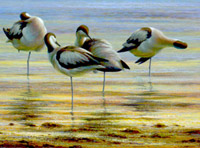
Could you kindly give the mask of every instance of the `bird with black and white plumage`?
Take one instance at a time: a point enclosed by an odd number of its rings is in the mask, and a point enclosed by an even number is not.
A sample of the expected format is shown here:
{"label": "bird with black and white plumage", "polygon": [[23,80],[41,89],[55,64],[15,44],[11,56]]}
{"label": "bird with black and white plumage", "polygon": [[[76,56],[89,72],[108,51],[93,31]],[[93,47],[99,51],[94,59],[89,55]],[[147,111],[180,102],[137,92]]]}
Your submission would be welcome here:
{"label": "bird with black and white plumage", "polygon": [[29,52],[27,62],[27,75],[29,75],[29,62],[30,56],[32,51],[40,51],[44,46],[44,37],[47,32],[46,28],[42,19],[36,16],[32,16],[30,15],[26,12],[22,12],[20,15],[20,20],[14,23],[12,27],[10,28],[3,28],[3,30],[8,39],[7,43],[8,42],[11,42],[14,47],[20,51],[27,51]]}
{"label": "bird with black and white plumage", "polygon": [[173,39],[166,36],[159,30],[155,28],[151,27],[144,27],[135,31],[127,40],[123,45],[123,48],[117,52],[125,52],[129,51],[130,52],[134,55],[141,58],[134,62],[140,64],[141,64],[149,60],[150,60],[149,65],[149,79],[151,76],[151,61],[152,57],[159,53],[163,48],[168,47],[174,47],[178,49],[183,49],[187,48],[187,43],[184,42],[177,39]]}
{"label": "bird with black and white plumage", "polygon": [[109,60],[100,62],[106,67],[104,68],[99,68],[96,70],[103,71],[104,73],[103,88],[102,92],[104,93],[105,85],[105,72],[116,72],[120,71],[124,69],[130,69],[128,65],[123,61],[118,53],[113,48],[111,44],[107,41],[103,39],[101,39],[91,38],[89,35],[89,28],[85,25],[81,25],[77,28],[76,33],[76,38],[75,45],[83,48],[89,51],[95,56],[101,58]]}
{"label": "bird with black and white plumage", "polygon": [[77,76],[79,76],[88,72],[95,70],[99,68],[104,68],[101,63],[103,61],[107,61],[107,60],[100,58],[94,56],[93,54],[86,50],[80,47],[76,46],[69,46],[61,47],[57,41],[56,40],[56,35],[52,33],[47,33],[44,38],[45,43],[48,49],[48,54],[49,60],[55,69],[64,74],[70,77],[71,82],[72,102],[72,111],[73,109],[73,84],[72,77]]}

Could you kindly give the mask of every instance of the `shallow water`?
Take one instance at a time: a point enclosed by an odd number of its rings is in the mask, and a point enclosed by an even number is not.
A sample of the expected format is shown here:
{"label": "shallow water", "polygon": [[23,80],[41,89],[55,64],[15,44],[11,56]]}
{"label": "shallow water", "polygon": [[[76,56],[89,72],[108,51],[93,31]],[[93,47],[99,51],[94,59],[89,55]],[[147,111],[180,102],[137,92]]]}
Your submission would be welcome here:
{"label": "shallow water", "polygon": [[[198,147],[200,142],[199,136],[200,132],[199,100],[200,98],[200,63],[199,59],[200,55],[199,50],[200,29],[199,24],[199,1],[167,1],[163,2],[159,1],[154,1],[132,2],[131,0],[119,1],[121,0],[107,2],[97,0],[92,2],[74,1],[25,1],[21,3],[9,0],[7,1],[2,1],[0,18],[1,22],[0,27],[11,26],[13,22],[17,20],[18,16],[21,11],[27,11],[31,14],[40,16],[44,19],[49,31],[56,33],[58,41],[63,45],[69,44],[73,44],[75,37],[74,33],[77,26],[84,23],[88,25],[91,29],[91,35],[100,38],[104,38],[111,42],[116,50],[121,48],[121,45],[132,32],[142,26],[151,26],[156,27],[164,31],[168,36],[181,39],[187,42],[190,46],[185,50],[178,50],[171,48],[166,48],[153,58],[152,63],[152,74],[151,83],[148,83],[148,62],[141,65],[134,64],[137,58],[127,53],[121,54],[123,58],[130,66],[132,70],[115,73],[107,73],[105,95],[101,94],[103,74],[100,72],[96,74],[91,72],[81,77],[74,78],[74,109],[71,111],[71,96],[70,79],[54,70],[49,62],[47,58],[46,49],[37,53],[32,53],[30,64],[30,75],[27,79],[26,72],[26,61],[28,53],[22,52],[18,53],[11,45],[5,43],[6,39],[1,31],[0,36],[0,115],[0,144],[5,143],[5,140],[13,142],[16,141],[23,145],[32,144],[29,142],[35,142],[40,145],[48,144],[52,146],[68,146],[79,145],[83,147],[143,147],[147,146],[152,147],[156,146],[163,147],[182,147],[180,146]],[[16,8],[16,2],[20,6]]]}

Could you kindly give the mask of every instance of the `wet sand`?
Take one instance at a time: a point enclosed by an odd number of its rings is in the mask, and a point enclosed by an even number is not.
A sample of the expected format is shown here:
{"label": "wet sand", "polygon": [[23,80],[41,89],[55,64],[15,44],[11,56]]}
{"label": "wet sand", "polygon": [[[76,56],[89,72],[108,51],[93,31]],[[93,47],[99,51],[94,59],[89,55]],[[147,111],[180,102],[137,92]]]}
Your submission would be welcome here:
{"label": "wet sand", "polygon": [[[200,91],[199,60],[178,61],[175,59],[172,61],[164,61],[154,58],[152,64],[152,74],[151,83],[148,82],[148,63],[141,65],[137,65],[132,61],[127,62],[131,68],[130,72],[128,70],[116,73],[107,73],[105,95],[101,95],[103,74],[99,71],[96,75],[92,72],[80,77],[74,77],[74,108],[72,112],[71,107],[71,96],[70,79],[54,70],[48,61],[45,50],[40,53],[34,53],[31,55],[30,70],[30,75],[28,80],[26,74],[26,53],[18,53],[13,50],[9,50],[11,55],[7,54],[7,59],[1,61],[0,88],[0,110],[1,114],[0,119],[0,145],[6,147],[20,146],[21,147],[83,147],[164,147],[168,148],[175,147],[200,147],[200,122],[199,101]],[[13,59],[12,56],[17,56],[18,59]],[[181,54],[187,54],[187,50]],[[12,48],[9,44],[5,46]]]}

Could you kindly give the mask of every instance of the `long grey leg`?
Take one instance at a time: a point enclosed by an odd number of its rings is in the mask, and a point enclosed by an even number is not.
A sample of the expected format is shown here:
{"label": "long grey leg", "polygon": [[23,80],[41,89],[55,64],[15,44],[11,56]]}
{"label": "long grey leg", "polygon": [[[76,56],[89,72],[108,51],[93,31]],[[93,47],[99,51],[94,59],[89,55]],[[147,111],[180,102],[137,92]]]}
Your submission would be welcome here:
{"label": "long grey leg", "polygon": [[29,76],[29,63],[31,52],[29,52],[27,62],[27,76]]}
{"label": "long grey leg", "polygon": [[71,83],[71,98],[72,96],[71,101],[71,110],[73,113],[73,82],[72,77],[70,77]]}
{"label": "long grey leg", "polygon": [[149,82],[151,82],[151,59],[150,57],[149,64]]}

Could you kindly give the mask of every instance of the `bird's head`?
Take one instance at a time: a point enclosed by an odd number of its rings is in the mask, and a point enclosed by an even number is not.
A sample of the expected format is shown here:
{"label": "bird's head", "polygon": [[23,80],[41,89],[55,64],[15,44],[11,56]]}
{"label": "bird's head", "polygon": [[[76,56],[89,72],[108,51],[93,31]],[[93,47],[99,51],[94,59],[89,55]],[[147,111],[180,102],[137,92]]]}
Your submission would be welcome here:
{"label": "bird's head", "polygon": [[48,51],[49,53],[53,51],[55,48],[60,47],[60,45],[57,41],[56,39],[56,35],[53,33],[50,32],[46,34],[44,38],[44,41],[48,49]]}
{"label": "bird's head", "polygon": [[76,33],[78,35],[84,37],[90,37],[88,38],[92,39],[89,35],[89,28],[85,25],[81,25],[77,28]]}
{"label": "bird's head", "polygon": [[30,18],[32,16],[30,15],[26,12],[22,12],[20,15],[21,20],[26,20]]}

